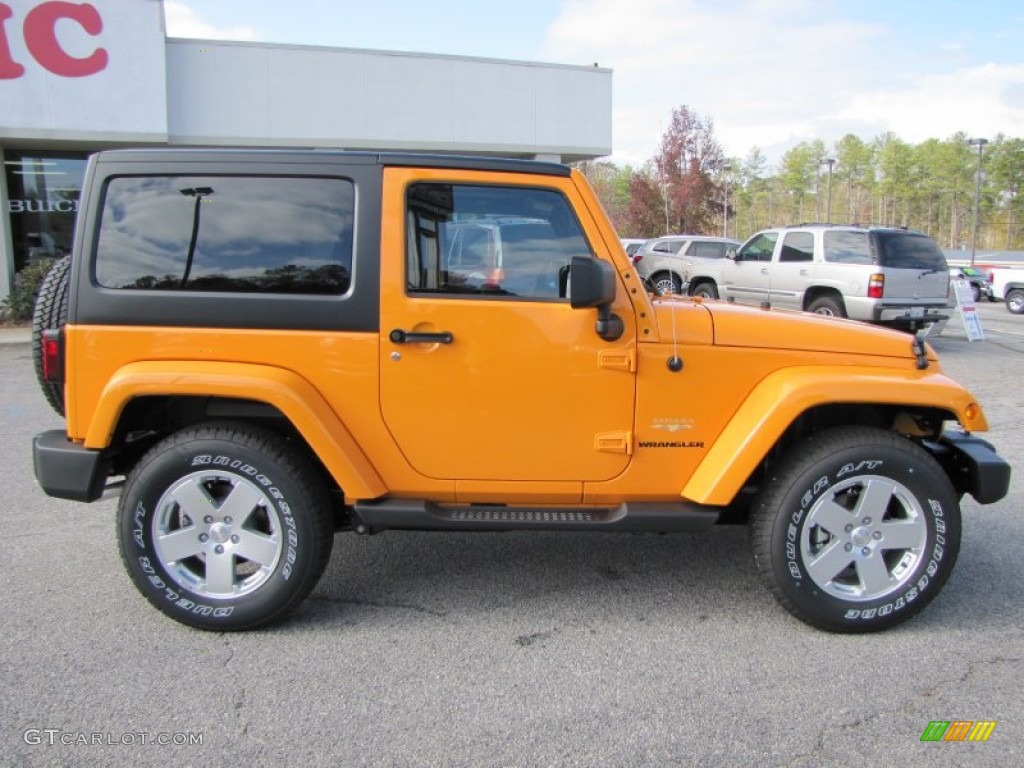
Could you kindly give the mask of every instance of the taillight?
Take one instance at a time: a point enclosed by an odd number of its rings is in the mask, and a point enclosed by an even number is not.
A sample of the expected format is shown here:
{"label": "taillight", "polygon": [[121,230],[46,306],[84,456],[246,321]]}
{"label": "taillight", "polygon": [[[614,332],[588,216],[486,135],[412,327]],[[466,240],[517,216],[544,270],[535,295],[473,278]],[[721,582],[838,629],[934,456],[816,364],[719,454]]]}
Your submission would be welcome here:
{"label": "taillight", "polygon": [[868,297],[878,299],[883,297],[884,287],[884,274],[872,274],[869,279],[868,291],[867,293]]}
{"label": "taillight", "polygon": [[41,348],[42,362],[42,371],[44,380],[48,382],[59,383],[63,382],[63,368],[61,334],[60,330],[52,329],[43,331]]}
{"label": "taillight", "polygon": [[641,254],[634,254],[631,258],[633,263],[636,264],[643,260],[643,255]]}

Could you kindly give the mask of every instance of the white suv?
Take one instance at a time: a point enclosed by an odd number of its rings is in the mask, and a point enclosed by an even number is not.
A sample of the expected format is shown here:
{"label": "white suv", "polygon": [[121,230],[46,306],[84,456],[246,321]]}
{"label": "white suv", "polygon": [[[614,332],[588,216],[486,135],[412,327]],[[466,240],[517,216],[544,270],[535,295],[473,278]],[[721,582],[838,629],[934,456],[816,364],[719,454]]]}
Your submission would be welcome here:
{"label": "white suv", "polygon": [[728,250],[737,248],[741,243],[730,239],[698,235],[671,235],[648,240],[632,257],[640,275],[652,290],[658,294],[681,293],[685,278],[685,269],[687,265],[699,261],[724,259]]}
{"label": "white suv", "polygon": [[690,295],[769,305],[901,327],[914,330],[946,318],[950,276],[944,256],[933,240],[923,233],[901,228],[825,225],[801,225],[760,231],[725,259],[712,262],[695,262],[686,267],[686,292]]}

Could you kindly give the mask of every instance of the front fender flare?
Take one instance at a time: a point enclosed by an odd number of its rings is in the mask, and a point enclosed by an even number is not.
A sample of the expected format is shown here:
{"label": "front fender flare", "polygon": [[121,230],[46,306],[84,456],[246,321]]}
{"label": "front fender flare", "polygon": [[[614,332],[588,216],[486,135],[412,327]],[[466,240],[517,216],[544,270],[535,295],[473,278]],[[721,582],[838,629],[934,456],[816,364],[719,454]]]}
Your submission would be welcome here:
{"label": "front fender flare", "polygon": [[827,367],[795,367],[777,371],[764,378],[744,401],[684,486],[681,494],[683,498],[703,504],[726,505],[732,501],[757,467],[795,419],[808,410],[820,405],[865,403],[934,408],[949,412],[968,431],[986,431],[988,427],[984,414],[969,391],[941,373],[924,371],[831,366]]}
{"label": "front fender flare", "polygon": [[308,381],[292,371],[268,365],[216,362],[174,361],[145,361],[125,365],[110,378],[101,395],[84,442],[85,448],[102,449],[109,445],[123,410],[132,399],[147,396],[173,395],[236,398],[265,402],[277,408],[301,434],[349,498],[368,499],[384,495],[387,489],[378,473],[350,433],[316,388]]}

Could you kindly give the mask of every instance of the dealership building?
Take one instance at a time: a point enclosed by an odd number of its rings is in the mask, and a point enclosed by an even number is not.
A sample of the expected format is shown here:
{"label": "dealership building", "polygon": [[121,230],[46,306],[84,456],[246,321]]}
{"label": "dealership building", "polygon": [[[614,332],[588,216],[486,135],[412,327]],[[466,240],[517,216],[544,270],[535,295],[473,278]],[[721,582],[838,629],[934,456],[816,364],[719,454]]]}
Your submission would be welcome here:
{"label": "dealership building", "polygon": [[87,154],[111,147],[250,147],[419,151],[495,155],[572,162],[611,154],[612,72],[604,68],[415,53],[167,38],[162,0],[0,0],[0,157],[4,166],[0,187],[0,300],[8,295],[16,272],[29,264],[69,252]]}

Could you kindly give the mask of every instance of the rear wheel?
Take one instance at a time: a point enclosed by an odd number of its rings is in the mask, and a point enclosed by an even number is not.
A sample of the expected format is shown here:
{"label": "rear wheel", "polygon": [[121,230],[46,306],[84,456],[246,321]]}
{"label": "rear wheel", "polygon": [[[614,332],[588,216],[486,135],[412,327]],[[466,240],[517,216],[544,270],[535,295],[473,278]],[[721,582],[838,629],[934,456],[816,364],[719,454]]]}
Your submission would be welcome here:
{"label": "rear wheel", "polygon": [[200,629],[239,630],[254,628],[283,618],[303,600],[316,584],[330,556],[333,538],[327,489],[308,459],[278,434],[245,424],[224,423],[190,428],[169,437],[150,450],[129,474],[118,508],[118,538],[123,561],[138,590],[163,613],[180,622]]}
{"label": "rear wheel", "polygon": [[929,454],[911,441],[885,430],[853,427],[829,430],[810,437],[788,455],[779,466],[755,506],[751,524],[754,555],[760,575],[777,600],[797,618],[815,627],[836,632],[870,632],[894,626],[918,612],[937,595],[955,565],[960,542],[960,512],[956,494],[945,472]]}
{"label": "rear wheel", "polygon": [[834,296],[826,295],[814,299],[808,306],[808,311],[819,315],[846,318],[847,314],[842,300]]}
{"label": "rear wheel", "polygon": [[715,284],[709,281],[701,281],[696,284],[691,291],[691,296],[698,297],[705,299],[719,299],[719,294],[715,285]]}
{"label": "rear wheel", "polygon": [[42,346],[43,331],[61,329],[67,323],[70,277],[71,256],[66,256],[54,262],[41,283],[34,307],[31,334],[31,349],[36,375],[45,399],[60,415],[64,415],[64,383],[48,381],[43,377]]}
{"label": "rear wheel", "polygon": [[1006,295],[1006,304],[1007,308],[1011,313],[1018,314],[1024,314],[1024,289],[1015,288],[1009,291]]}

